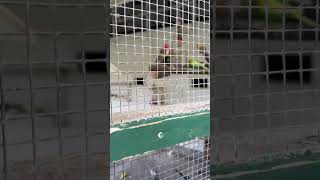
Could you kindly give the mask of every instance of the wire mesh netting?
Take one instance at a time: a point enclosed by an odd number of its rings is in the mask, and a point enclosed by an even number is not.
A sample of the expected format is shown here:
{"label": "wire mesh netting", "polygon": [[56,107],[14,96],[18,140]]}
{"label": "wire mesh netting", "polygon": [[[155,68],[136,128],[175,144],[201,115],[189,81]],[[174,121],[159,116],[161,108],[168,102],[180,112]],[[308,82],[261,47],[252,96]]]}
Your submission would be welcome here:
{"label": "wire mesh netting", "polygon": [[[107,106],[108,99],[105,92],[108,84],[105,35],[105,1],[97,0],[12,0],[8,1],[0,0],[0,57],[1,109],[0,148],[0,180],[23,179],[27,180],[44,179],[105,179],[107,175],[106,167],[108,138],[106,131],[108,125],[106,119],[109,113]],[[105,68],[104,72],[90,67],[97,63]]]}
{"label": "wire mesh netting", "polygon": [[319,54],[319,0],[296,1],[278,0],[270,0],[224,1],[216,0],[214,5],[213,30],[213,57],[215,65],[214,79],[215,83],[214,111],[213,115],[216,117],[214,132],[215,147],[213,157],[217,164],[245,162],[260,157],[269,157],[276,154],[284,155],[288,153],[309,150],[319,151],[319,112],[320,102],[319,89],[320,85]]}
{"label": "wire mesh netting", "polygon": [[111,69],[112,113],[112,124],[119,123],[129,119],[124,116],[126,115],[130,116],[130,120],[142,118],[149,116],[158,116],[158,114],[187,112],[187,108],[199,109],[209,105],[209,37],[209,10],[208,6],[209,2],[200,0],[183,2],[181,1],[152,0],[148,1],[129,1],[124,3],[121,1],[114,1],[111,3],[112,15],[111,28],[112,30],[110,43],[111,53]]}
{"label": "wire mesh netting", "polygon": [[[110,2],[111,10],[110,56],[111,90],[111,126],[124,123],[129,121],[160,117],[210,109],[210,77],[209,54],[210,44],[209,31],[210,19],[209,8],[210,2],[205,0],[172,1],[168,0],[133,0],[127,1],[115,0]],[[188,179],[209,179],[208,138],[197,138],[197,139],[158,150],[154,150],[144,154],[126,158],[112,163],[110,172],[112,179]]]}
{"label": "wire mesh netting", "polygon": [[207,138],[197,138],[191,141],[182,143],[175,146],[170,147],[159,150],[146,153],[142,155],[126,158],[126,159],[114,162],[113,163],[110,170],[110,178],[113,179],[140,179],[138,180],[151,179],[155,180],[160,179],[167,179],[165,180],[174,179],[193,179],[197,180],[204,179],[210,179],[210,164],[209,142]]}

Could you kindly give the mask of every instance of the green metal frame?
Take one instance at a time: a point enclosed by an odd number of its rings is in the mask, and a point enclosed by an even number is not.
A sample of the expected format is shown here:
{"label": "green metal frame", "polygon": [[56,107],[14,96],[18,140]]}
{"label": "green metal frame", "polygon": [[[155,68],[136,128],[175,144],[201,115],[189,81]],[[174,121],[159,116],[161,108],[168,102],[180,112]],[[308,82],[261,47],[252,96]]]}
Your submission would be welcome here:
{"label": "green metal frame", "polygon": [[128,157],[133,156],[144,153],[150,151],[157,150],[184,142],[189,141],[198,137],[205,137],[209,136],[210,132],[210,111],[206,110],[187,114],[183,114],[160,117],[136,121],[111,126],[110,143],[111,147],[110,151],[110,155],[111,161],[116,161]]}

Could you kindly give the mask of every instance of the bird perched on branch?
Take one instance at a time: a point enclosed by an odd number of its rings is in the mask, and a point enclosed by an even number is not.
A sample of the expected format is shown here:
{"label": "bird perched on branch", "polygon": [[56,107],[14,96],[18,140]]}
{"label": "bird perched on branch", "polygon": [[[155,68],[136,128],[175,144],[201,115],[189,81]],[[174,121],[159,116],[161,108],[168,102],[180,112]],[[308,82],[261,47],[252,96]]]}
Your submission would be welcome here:
{"label": "bird perched on branch", "polygon": [[[252,0],[252,6],[264,6],[268,7],[268,17],[271,21],[276,22],[282,22],[282,18],[285,13],[286,18],[299,21],[301,18],[302,23],[309,26],[314,27],[320,27],[318,23],[311,19],[303,15],[303,13],[299,11],[298,7],[295,9],[290,9],[286,8],[284,14],[284,8],[288,6],[292,6],[293,5],[293,1],[291,0],[287,0],[290,2],[287,4],[282,4],[283,0]],[[264,18],[265,14],[265,10],[262,8],[254,8],[252,12],[255,17],[260,18]],[[246,0],[245,0],[246,3],[248,1]]]}

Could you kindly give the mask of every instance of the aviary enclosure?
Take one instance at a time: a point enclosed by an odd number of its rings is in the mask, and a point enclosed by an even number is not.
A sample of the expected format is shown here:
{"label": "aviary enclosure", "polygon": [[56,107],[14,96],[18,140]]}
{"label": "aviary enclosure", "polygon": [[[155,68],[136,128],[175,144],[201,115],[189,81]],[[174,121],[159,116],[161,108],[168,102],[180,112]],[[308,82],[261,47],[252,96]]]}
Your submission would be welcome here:
{"label": "aviary enclosure", "polygon": [[166,0],[126,1],[115,0],[110,3],[111,9],[110,67],[111,79],[111,147],[110,152],[112,163],[110,170],[111,179],[208,179],[210,175],[209,166],[209,156],[210,104],[210,36],[209,32],[210,24],[210,2],[203,0],[174,1]]}
{"label": "aviary enclosure", "polygon": [[[141,1],[61,0],[14,0],[6,1],[0,0],[0,7],[0,54],[1,118],[0,141],[0,179],[8,180],[13,179],[106,179],[207,179],[209,175],[209,135],[210,125],[209,102],[210,98],[209,29],[210,22],[209,1],[200,0],[180,1],[154,0]],[[111,164],[107,163],[109,151]],[[109,86],[111,91],[109,97],[108,90]],[[109,116],[111,123],[107,125]],[[108,150],[108,141],[111,146]]]}
{"label": "aviary enclosure", "polygon": [[[319,12],[320,2],[316,0],[297,1],[293,0],[218,0],[214,1],[200,0],[115,0],[108,2],[104,0],[0,0],[0,84],[1,90],[0,169],[0,179],[104,179],[108,176],[113,179],[209,179],[211,173],[213,179],[289,179],[298,178],[319,179],[319,109],[320,105],[319,32]],[[107,173],[107,154],[110,150],[110,165]],[[110,7],[110,14],[106,11],[107,3]],[[109,135],[111,148],[107,149]],[[110,97],[106,92],[110,85]],[[105,130],[110,124],[110,133]],[[105,120],[110,116],[111,124]],[[212,134],[209,125],[213,125]]]}

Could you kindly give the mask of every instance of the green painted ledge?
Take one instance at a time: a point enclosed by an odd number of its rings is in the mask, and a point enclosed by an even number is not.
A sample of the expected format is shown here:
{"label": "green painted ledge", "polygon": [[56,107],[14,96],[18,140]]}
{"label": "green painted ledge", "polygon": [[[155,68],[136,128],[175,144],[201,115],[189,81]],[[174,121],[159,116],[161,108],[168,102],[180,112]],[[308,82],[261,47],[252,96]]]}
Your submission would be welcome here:
{"label": "green painted ledge", "polygon": [[[111,149],[110,150],[110,155],[111,161],[116,161],[128,157],[163,148],[194,139],[198,137],[204,137],[209,136],[210,132],[210,111],[208,110],[186,114],[182,114],[148,119],[121,124],[115,125],[111,127],[110,142]],[[159,138],[159,133],[163,134]]]}
{"label": "green painted ledge", "polygon": [[320,163],[315,163],[313,164],[303,165],[295,167],[279,169],[280,170],[275,170],[270,172],[256,173],[254,174],[241,176],[236,179],[239,180],[300,180],[304,179],[309,180],[319,180],[320,178]]}
{"label": "green painted ledge", "polygon": [[251,161],[246,163],[234,165],[230,164],[214,166],[211,167],[211,171],[214,179],[219,180],[231,180],[235,179],[240,180],[254,180],[258,179],[267,180],[271,179],[276,180],[284,180],[301,179],[304,177],[308,177],[308,180],[320,180],[320,153],[313,153],[307,150],[303,153],[294,153],[279,157],[274,157],[270,158],[266,157],[255,161]]}

